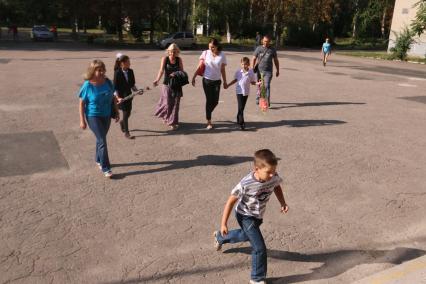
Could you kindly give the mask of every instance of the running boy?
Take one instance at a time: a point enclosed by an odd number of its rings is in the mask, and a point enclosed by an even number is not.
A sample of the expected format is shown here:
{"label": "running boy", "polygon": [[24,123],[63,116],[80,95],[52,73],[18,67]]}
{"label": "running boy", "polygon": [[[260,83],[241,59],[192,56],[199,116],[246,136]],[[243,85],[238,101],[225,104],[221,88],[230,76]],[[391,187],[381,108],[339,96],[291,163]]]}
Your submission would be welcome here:
{"label": "running boy", "polygon": [[229,84],[225,86],[227,88],[237,82],[236,89],[237,101],[238,103],[237,122],[240,126],[241,130],[245,130],[244,114],[244,110],[250,90],[250,84],[255,85],[257,77],[253,71],[250,67],[250,61],[248,57],[243,57],[241,60],[241,69],[237,70],[234,77],[234,80],[229,83]]}
{"label": "running boy", "polygon": [[323,66],[326,66],[327,60],[329,56],[331,53],[331,44],[329,42],[329,38],[326,38],[325,44],[324,42],[322,48],[323,62]]}
{"label": "running boy", "polygon": [[[263,237],[259,227],[263,221],[263,217],[270,195],[274,192],[281,206],[281,212],[286,214],[289,209],[284,198],[281,186],[282,179],[276,174],[277,159],[273,153],[268,149],[263,149],[255,152],[254,157],[254,170],[242,179],[231,192],[223,212],[220,231],[214,231],[215,249],[219,251],[224,243],[235,243],[249,241],[252,247],[252,259],[251,284],[264,284],[267,271],[267,252]],[[241,228],[228,231],[227,222],[232,209],[237,200],[236,213],[236,218]]]}

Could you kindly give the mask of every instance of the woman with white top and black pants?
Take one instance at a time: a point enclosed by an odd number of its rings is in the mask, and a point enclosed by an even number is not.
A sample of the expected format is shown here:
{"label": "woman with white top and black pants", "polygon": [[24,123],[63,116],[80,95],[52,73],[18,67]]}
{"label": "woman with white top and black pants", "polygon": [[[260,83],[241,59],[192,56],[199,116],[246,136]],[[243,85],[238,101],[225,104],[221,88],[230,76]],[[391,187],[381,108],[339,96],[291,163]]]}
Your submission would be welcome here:
{"label": "woman with white top and black pants", "polygon": [[203,52],[200,57],[200,61],[196,71],[192,79],[192,85],[195,86],[195,77],[196,79],[198,69],[204,64],[205,67],[203,77],[203,87],[206,98],[206,107],[205,105],[207,124],[207,129],[212,129],[213,127],[211,120],[213,111],[219,102],[220,86],[222,82],[221,79],[222,78],[225,87],[227,84],[225,68],[227,62],[225,54],[221,51],[222,49],[217,39],[211,39],[209,42],[209,49]]}

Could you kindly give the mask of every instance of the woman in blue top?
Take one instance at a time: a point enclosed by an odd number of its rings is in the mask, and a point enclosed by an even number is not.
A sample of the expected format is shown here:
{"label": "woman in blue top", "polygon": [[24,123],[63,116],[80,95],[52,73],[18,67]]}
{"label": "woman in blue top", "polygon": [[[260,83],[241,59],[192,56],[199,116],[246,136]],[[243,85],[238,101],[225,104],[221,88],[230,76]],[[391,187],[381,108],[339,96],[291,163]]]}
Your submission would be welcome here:
{"label": "woman in blue top", "polygon": [[329,56],[331,53],[331,44],[329,42],[329,38],[326,38],[326,42],[324,43],[323,44],[322,48],[323,62],[323,66],[326,66],[327,60]]}
{"label": "woman in blue top", "polygon": [[95,159],[98,166],[102,171],[105,177],[110,178],[112,177],[112,173],[108,155],[107,142],[106,138],[110,125],[113,107],[115,111],[115,121],[119,122],[119,114],[117,104],[117,98],[113,95],[114,89],[111,82],[105,75],[106,71],[105,64],[100,60],[93,60],[87,70],[85,77],[85,81],[81,87],[78,95],[80,99],[79,102],[80,124],[81,129],[86,129],[88,124],[90,129],[92,130],[96,138],[96,152]]}

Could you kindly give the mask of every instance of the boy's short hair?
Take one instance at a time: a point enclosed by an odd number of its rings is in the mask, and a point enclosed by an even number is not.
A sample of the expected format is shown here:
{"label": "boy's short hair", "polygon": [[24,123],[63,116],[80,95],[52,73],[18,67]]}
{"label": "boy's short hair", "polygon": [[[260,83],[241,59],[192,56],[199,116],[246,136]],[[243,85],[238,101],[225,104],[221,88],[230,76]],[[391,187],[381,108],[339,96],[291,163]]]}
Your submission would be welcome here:
{"label": "boy's short hair", "polygon": [[242,57],[241,59],[241,63],[246,63],[250,64],[250,59],[247,57]]}
{"label": "boy's short hair", "polygon": [[276,166],[278,162],[278,160],[274,154],[268,149],[263,149],[256,151],[254,154],[254,165],[257,167],[262,168],[266,166]]}

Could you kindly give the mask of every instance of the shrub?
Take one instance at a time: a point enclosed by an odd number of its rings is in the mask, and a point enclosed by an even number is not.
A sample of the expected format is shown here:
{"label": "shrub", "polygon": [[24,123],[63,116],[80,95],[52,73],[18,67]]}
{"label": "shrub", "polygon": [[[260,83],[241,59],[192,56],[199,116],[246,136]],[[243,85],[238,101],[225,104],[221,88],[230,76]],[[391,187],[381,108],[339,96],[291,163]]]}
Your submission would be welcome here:
{"label": "shrub", "polygon": [[131,33],[133,37],[135,37],[137,41],[141,42],[142,41],[143,43],[143,36],[144,26],[140,23],[132,23],[130,27],[130,33]]}
{"label": "shrub", "polygon": [[408,51],[410,50],[410,47],[415,41],[413,37],[414,35],[412,31],[410,31],[406,26],[402,32],[398,34],[398,33],[394,32],[396,38],[395,42],[395,46],[389,50],[392,52],[392,56],[401,60],[406,60]]}

